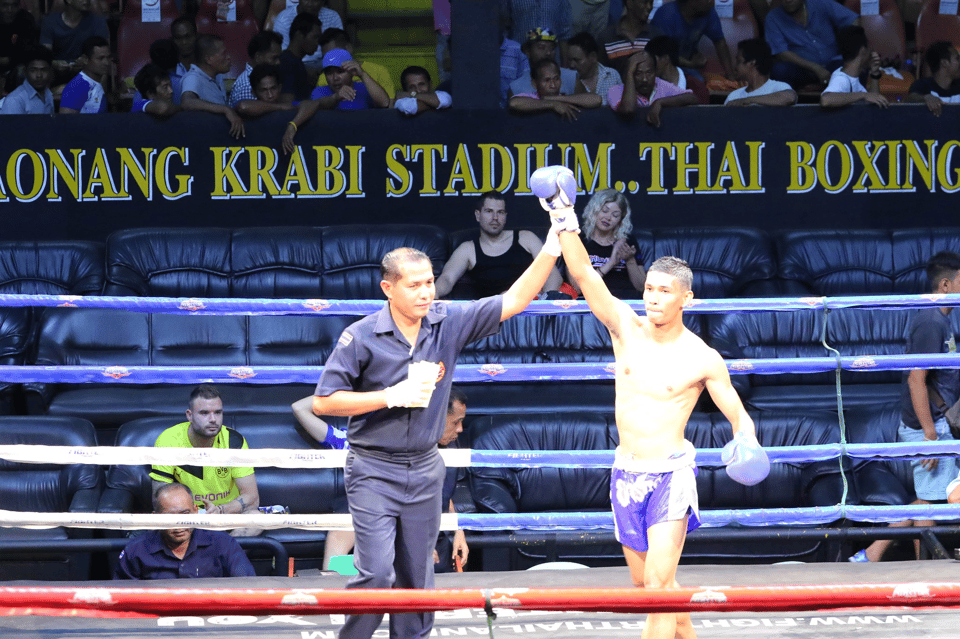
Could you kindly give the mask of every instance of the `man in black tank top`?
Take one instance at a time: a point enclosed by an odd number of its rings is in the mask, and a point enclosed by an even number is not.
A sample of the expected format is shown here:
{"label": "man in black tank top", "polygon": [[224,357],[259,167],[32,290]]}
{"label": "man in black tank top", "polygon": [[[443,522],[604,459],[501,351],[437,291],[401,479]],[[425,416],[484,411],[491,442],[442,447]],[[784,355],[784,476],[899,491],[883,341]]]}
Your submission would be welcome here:
{"label": "man in black tank top", "polygon": [[[505,231],[507,215],[503,195],[494,190],[483,194],[479,197],[475,213],[479,228],[479,238],[464,242],[455,249],[436,282],[436,298],[446,297],[461,278],[469,271],[470,281],[478,298],[500,294],[509,288],[530,264],[540,250],[542,243],[534,233],[525,230]],[[560,273],[554,268],[542,292],[557,290],[562,283]]]}

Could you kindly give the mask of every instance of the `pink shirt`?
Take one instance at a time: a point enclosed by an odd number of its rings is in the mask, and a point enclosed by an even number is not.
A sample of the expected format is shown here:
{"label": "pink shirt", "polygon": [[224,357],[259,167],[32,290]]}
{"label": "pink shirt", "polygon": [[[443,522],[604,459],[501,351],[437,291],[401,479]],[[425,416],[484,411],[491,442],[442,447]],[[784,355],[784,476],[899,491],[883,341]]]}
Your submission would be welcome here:
{"label": "pink shirt", "polygon": [[[675,96],[679,95],[692,93],[692,91],[686,89],[682,89],[660,78],[656,78],[654,90],[649,99],[638,94],[637,101],[637,106],[647,106],[656,100]],[[615,85],[608,90],[607,96],[609,105],[611,109],[616,110],[621,100],[623,93],[623,85]]]}

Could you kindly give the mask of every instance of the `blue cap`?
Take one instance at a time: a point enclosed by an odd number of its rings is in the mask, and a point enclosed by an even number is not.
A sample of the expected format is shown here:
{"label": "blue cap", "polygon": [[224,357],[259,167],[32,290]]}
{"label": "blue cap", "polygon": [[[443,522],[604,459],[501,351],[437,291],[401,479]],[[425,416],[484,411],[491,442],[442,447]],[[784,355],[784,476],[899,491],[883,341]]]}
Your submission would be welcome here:
{"label": "blue cap", "polygon": [[346,50],[337,48],[329,51],[322,57],[322,67],[325,71],[329,67],[341,67],[343,63],[353,59],[350,53]]}

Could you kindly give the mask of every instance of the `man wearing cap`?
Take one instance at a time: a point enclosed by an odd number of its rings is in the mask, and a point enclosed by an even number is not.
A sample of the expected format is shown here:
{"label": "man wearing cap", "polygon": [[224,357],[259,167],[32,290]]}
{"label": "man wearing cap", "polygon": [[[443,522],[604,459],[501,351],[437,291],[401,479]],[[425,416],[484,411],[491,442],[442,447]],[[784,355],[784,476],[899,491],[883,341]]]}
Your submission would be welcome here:
{"label": "man wearing cap", "polygon": [[[556,59],[557,36],[550,29],[540,27],[529,32],[526,39],[521,48],[528,58],[529,69],[533,69],[537,62],[543,59]],[[575,93],[585,93],[586,90],[578,80],[577,73],[573,69],[561,68],[561,76],[560,95],[571,95]],[[530,73],[526,72],[510,84],[510,95],[531,94],[536,92]]]}
{"label": "man wearing cap", "polygon": [[323,56],[323,72],[327,81],[327,86],[315,88],[311,96],[311,100],[327,100],[318,108],[331,108],[341,110],[351,110],[373,108],[384,108],[389,106],[390,98],[384,90],[345,49],[333,49]]}
{"label": "man wearing cap", "polygon": [[[308,101],[301,102],[296,115],[288,124],[282,140],[282,147],[286,153],[291,153],[295,146],[293,140],[300,126],[307,122],[319,109],[356,110],[388,107],[391,101],[385,90],[354,60],[349,52],[343,49],[332,49],[323,56],[323,71],[328,85],[315,87]],[[361,81],[355,81],[354,77],[359,77]]]}

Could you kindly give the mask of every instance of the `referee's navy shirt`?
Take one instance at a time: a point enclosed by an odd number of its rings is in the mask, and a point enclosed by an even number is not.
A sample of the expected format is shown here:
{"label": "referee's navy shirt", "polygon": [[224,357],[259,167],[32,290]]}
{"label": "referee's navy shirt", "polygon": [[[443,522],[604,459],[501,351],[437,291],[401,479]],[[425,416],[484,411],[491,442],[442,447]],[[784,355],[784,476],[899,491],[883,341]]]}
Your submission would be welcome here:
{"label": "referee's navy shirt", "polygon": [[380,391],[407,379],[408,364],[422,360],[441,364],[438,382],[427,408],[385,408],[349,418],[348,441],[351,448],[391,454],[404,453],[416,454],[437,448],[437,443],[443,433],[449,395],[458,356],[465,344],[498,333],[503,305],[502,294],[467,303],[434,302],[423,319],[415,345],[411,346],[396,325],[391,315],[388,303],[379,311],[356,322],[345,329],[328,359],[315,392],[316,396],[327,397],[340,390],[361,392]]}

